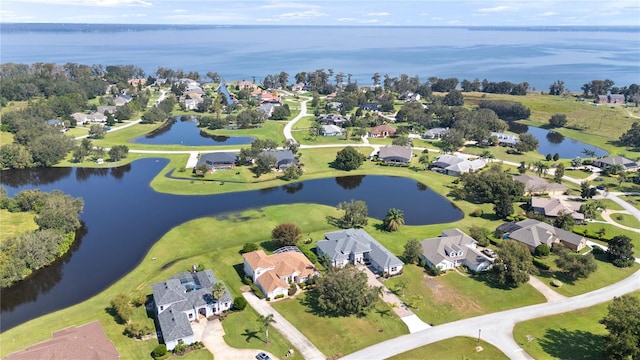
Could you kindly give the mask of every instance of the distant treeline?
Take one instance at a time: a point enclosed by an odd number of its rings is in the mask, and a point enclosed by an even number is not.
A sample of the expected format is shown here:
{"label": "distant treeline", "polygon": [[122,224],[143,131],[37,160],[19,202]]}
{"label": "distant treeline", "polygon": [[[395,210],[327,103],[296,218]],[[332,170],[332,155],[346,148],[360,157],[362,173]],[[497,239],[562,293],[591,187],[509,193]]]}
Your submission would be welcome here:
{"label": "distant treeline", "polygon": [[4,240],[0,245],[0,287],[6,288],[30,275],[35,271],[50,264],[68,251],[75,238],[75,232],[80,226],[79,216],[83,209],[84,203],[81,198],[74,198],[57,190],[47,193],[36,190],[23,190],[12,198],[7,196],[6,189],[0,187],[0,208],[13,212],[30,212],[34,214],[37,230]]}

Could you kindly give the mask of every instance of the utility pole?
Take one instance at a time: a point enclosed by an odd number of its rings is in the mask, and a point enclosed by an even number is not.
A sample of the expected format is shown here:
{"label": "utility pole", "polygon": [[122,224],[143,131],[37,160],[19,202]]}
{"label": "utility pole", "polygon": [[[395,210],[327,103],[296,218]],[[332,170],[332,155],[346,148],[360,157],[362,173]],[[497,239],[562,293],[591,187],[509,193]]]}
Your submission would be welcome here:
{"label": "utility pole", "polygon": [[479,345],[480,343],[481,329],[479,329],[477,344]]}

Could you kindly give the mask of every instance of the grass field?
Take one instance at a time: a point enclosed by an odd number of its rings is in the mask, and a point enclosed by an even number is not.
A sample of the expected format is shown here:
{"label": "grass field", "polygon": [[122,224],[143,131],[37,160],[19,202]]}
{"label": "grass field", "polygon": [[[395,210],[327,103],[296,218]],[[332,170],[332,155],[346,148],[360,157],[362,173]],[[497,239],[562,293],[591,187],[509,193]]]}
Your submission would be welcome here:
{"label": "grass field", "polygon": [[407,327],[392,310],[388,305],[380,301],[373,311],[368,312],[365,316],[333,317],[316,315],[306,295],[302,294],[295,298],[274,303],[273,307],[279,312],[299,330],[327,356],[345,355],[385,340],[409,333]]}
{"label": "grass field", "polygon": [[611,215],[612,220],[616,222],[617,223],[630,227],[638,229],[640,229],[640,220],[638,220],[635,216],[628,214],[617,213]]}
{"label": "grass field", "polygon": [[622,196],[621,198],[634,206],[639,209],[640,209],[640,195],[628,195],[626,196]]}
{"label": "grass field", "polygon": [[[481,340],[479,344],[476,339],[465,337],[455,337],[417,348],[413,350],[388,358],[388,360],[408,360],[423,359],[427,358],[432,359],[452,359],[455,353],[456,358],[460,358],[466,360],[483,360],[508,359],[508,357],[493,345]],[[478,352],[476,349],[478,345],[482,347],[482,351]]]}
{"label": "grass field", "polygon": [[0,236],[0,243],[9,238],[17,236],[23,233],[32,231],[38,229],[38,225],[34,222],[34,213],[30,212],[17,212],[13,213],[4,209],[0,209],[0,222],[2,229]]}
{"label": "grass field", "polygon": [[[594,360],[604,358],[602,345],[607,331],[598,321],[607,315],[609,302],[584,309],[537,319],[517,324],[514,329],[514,337],[524,350],[536,359],[577,359]],[[632,295],[640,298],[640,292],[636,291]],[[532,341],[528,342],[528,337],[533,337]]]}
{"label": "grass field", "polygon": [[408,285],[402,298],[409,302],[417,296],[421,299],[417,307],[412,309],[423,321],[437,325],[474,316],[545,302],[545,298],[532,287],[527,284],[515,289],[504,289],[495,284],[485,275],[472,276],[451,271],[436,277],[428,276],[422,268],[414,265],[406,265],[402,276],[385,281],[385,286],[392,290],[396,290],[399,280],[407,281]]}

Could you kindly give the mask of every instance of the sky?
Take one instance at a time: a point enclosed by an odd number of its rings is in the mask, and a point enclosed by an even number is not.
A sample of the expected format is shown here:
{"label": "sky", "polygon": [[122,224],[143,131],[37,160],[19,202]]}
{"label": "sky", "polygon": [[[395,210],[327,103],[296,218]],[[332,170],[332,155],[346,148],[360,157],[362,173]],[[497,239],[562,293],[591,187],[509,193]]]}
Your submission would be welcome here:
{"label": "sky", "polygon": [[614,1],[592,0],[512,0],[508,1],[490,0],[452,0],[446,1],[416,0],[412,1],[396,0],[217,0],[1,0],[0,5],[0,22],[151,24],[261,25],[423,26],[640,26],[640,0],[618,0]]}

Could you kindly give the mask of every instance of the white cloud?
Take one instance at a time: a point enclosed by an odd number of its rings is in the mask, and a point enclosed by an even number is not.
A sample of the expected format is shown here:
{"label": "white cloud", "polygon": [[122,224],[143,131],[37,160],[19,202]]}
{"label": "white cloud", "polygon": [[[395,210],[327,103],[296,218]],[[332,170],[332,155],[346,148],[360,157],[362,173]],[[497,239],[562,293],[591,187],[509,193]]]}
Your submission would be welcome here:
{"label": "white cloud", "polygon": [[483,8],[476,10],[481,13],[486,13],[501,12],[506,11],[513,10],[513,8],[508,6],[494,6],[496,7],[487,8]]}
{"label": "white cloud", "polygon": [[21,2],[37,3],[41,4],[50,5],[82,6],[116,7],[119,6],[141,6],[146,7],[154,5],[150,2],[145,0],[22,0]]}
{"label": "white cloud", "polygon": [[370,12],[365,15],[366,16],[387,16],[392,15],[388,12]]}
{"label": "white cloud", "polygon": [[547,11],[549,12],[546,12],[538,14],[538,16],[540,16],[544,17],[557,15],[558,13],[551,11]]}
{"label": "white cloud", "polygon": [[285,19],[306,19],[326,16],[328,15],[324,13],[319,11],[313,10],[307,10],[309,11],[304,11],[294,12],[284,13],[279,15],[278,18]]}
{"label": "white cloud", "polygon": [[380,21],[376,19],[368,19],[359,21],[361,23],[369,23],[367,24],[377,23]]}
{"label": "white cloud", "polygon": [[258,6],[259,9],[272,9],[293,8],[316,9],[320,8],[320,6],[312,4],[298,3],[294,2],[274,1],[269,4]]}
{"label": "white cloud", "polygon": [[348,21],[356,21],[356,19],[354,18],[342,17],[344,18],[340,18],[337,20],[341,22]]}
{"label": "white cloud", "polygon": [[173,12],[176,13],[185,13],[189,11],[185,9],[184,9],[174,9]]}
{"label": "white cloud", "polygon": [[423,12],[418,15],[422,16],[429,16],[430,14],[426,12]]}

